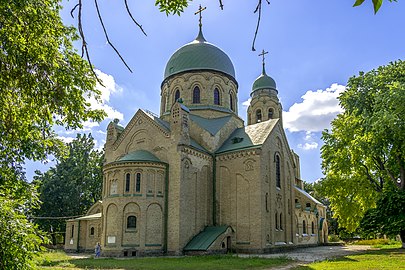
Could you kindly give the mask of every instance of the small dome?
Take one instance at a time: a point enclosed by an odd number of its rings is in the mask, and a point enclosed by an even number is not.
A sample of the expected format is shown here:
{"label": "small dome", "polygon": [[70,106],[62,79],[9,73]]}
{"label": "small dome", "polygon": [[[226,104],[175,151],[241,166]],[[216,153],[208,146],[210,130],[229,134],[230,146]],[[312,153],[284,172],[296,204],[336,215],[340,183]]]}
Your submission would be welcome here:
{"label": "small dome", "polygon": [[254,81],[252,88],[252,92],[262,89],[272,89],[277,91],[276,84],[276,83],[274,80],[274,79],[267,75],[263,65],[263,71],[261,75]]}
{"label": "small dome", "polygon": [[117,160],[123,163],[123,161],[140,162],[161,162],[157,157],[148,151],[144,150],[139,150],[132,152],[131,152]]}
{"label": "small dome", "polygon": [[169,60],[165,68],[164,79],[168,78],[168,77],[182,72],[198,70],[211,70],[224,73],[235,79],[235,72],[233,64],[227,54],[213,44],[207,42],[204,38],[200,29],[199,35],[194,41],[183,46],[174,53]]}

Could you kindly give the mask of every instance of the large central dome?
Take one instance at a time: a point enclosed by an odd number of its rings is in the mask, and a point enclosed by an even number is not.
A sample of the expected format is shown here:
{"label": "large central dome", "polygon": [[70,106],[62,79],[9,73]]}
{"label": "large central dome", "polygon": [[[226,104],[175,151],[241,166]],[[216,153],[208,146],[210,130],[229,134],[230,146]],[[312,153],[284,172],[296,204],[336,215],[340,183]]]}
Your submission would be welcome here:
{"label": "large central dome", "polygon": [[224,73],[235,79],[235,72],[234,67],[229,57],[220,49],[214,45],[207,42],[204,38],[200,29],[199,35],[194,41],[181,47],[172,55],[167,64],[165,70],[164,79],[176,74],[188,71],[192,71],[211,70]]}

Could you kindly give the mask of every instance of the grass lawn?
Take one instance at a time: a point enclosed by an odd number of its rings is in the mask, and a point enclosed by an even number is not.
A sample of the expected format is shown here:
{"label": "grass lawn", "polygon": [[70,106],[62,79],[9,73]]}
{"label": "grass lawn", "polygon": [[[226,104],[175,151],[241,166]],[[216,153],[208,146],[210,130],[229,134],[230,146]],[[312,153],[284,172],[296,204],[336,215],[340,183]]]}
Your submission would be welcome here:
{"label": "grass lawn", "polygon": [[286,265],[292,262],[291,260],[284,258],[273,259],[253,258],[240,258],[229,255],[196,256],[173,258],[162,257],[154,258],[128,258],[122,259],[108,258],[95,259],[91,258],[83,259],[73,259],[62,252],[49,252],[44,254],[36,261],[40,269],[74,270],[83,269],[121,269],[125,270],[136,269],[166,269],[164,270],[198,269],[266,269],[279,266]]}
{"label": "grass lawn", "polygon": [[383,269],[388,269],[392,270],[401,269],[405,269],[405,250],[397,248],[389,248],[385,246],[384,248],[377,250],[371,250],[361,254],[347,256],[331,261],[326,261],[314,263],[308,265],[300,266],[293,269],[298,270],[307,270],[311,269],[318,270],[343,269],[347,270],[362,269],[372,270]]}

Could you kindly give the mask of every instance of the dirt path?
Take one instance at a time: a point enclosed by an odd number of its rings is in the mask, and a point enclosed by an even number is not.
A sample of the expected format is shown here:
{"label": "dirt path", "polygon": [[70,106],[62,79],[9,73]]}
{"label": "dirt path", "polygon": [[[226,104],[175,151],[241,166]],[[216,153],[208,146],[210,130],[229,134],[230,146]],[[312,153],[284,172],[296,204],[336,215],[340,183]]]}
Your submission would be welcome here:
{"label": "dirt path", "polygon": [[292,269],[300,265],[303,265],[318,261],[323,261],[325,260],[360,253],[371,249],[373,248],[369,246],[359,245],[349,245],[345,246],[323,246],[304,248],[298,248],[294,250],[284,252],[269,254],[238,254],[238,256],[243,257],[250,257],[271,258],[286,257],[290,259],[294,260],[294,262],[284,266],[273,268],[270,269],[274,269],[285,270]]}

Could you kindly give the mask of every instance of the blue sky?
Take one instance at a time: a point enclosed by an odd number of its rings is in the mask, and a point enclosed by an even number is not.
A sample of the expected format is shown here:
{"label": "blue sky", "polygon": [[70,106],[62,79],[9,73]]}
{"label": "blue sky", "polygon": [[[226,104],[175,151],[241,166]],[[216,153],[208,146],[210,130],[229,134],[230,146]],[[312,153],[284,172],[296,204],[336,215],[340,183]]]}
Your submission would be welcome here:
{"label": "blue sky", "polygon": [[[270,53],[266,55],[266,72],[275,79],[283,107],[284,125],[290,146],[301,157],[301,178],[311,183],[322,176],[320,163],[321,131],[329,126],[330,121],[341,111],[336,98],[346,85],[348,78],[362,71],[367,71],[389,62],[404,58],[405,48],[405,0],[395,3],[385,2],[378,13],[374,15],[371,0],[356,8],[352,7],[354,0],[272,0],[270,5],[263,4],[261,23],[255,46],[257,51],[252,53],[251,46],[258,16],[253,13],[257,1],[235,0],[223,0],[224,10],[220,10],[218,0],[193,1],[181,16],[168,16],[159,12],[153,1],[128,1],[133,15],[149,35],[144,36],[132,22],[126,12],[124,1],[100,0],[99,5],[110,38],[134,72],[128,71],[107,43],[97,17],[94,1],[83,1],[83,25],[92,61],[105,83],[106,88],[101,88],[103,104],[93,105],[106,109],[109,117],[101,123],[85,123],[84,129],[76,132],[58,130],[60,137],[69,142],[79,132],[91,132],[97,141],[97,147],[101,148],[104,144],[106,125],[114,118],[119,118],[121,124],[125,126],[140,107],[159,114],[160,88],[166,63],[170,57],[178,48],[194,39],[198,31],[198,17],[194,15],[200,3],[208,8],[203,13],[203,30],[205,38],[228,54],[234,65],[239,86],[239,115],[246,120],[246,105],[253,81],[261,74],[261,59],[258,55],[263,48]],[[76,25],[76,20],[70,17],[70,11],[77,1],[63,2],[62,16],[66,24]],[[45,170],[47,166],[37,163],[27,163],[27,176],[30,180],[34,169]]]}

